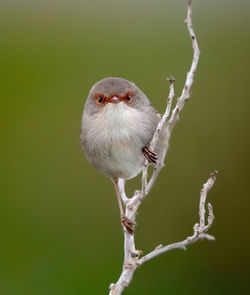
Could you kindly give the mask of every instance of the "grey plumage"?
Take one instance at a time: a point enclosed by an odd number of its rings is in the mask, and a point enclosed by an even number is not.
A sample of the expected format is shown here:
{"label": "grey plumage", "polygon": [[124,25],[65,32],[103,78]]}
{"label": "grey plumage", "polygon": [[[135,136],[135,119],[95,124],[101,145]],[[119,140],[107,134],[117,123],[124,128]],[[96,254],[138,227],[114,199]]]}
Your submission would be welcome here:
{"label": "grey plumage", "polygon": [[[110,77],[97,82],[91,89],[84,107],[82,119],[81,134],[80,138],[82,147],[87,159],[101,172],[112,178],[121,178],[128,179],[134,177],[141,172],[145,158],[142,152],[142,148],[149,145],[160,118],[156,111],[151,105],[145,94],[133,83],[121,78],[114,78]],[[111,97],[113,96],[122,97],[128,93],[133,93],[133,101],[129,103],[122,101],[118,103],[107,103],[99,106],[95,98],[101,93],[104,97]]]}

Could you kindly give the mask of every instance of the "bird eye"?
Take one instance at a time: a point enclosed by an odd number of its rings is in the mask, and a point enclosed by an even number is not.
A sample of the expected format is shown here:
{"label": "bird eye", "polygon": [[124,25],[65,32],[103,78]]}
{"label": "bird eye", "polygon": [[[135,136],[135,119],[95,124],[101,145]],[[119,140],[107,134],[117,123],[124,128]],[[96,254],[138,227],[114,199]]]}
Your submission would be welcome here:
{"label": "bird eye", "polygon": [[99,104],[101,104],[103,102],[103,98],[100,96],[99,95],[97,99]]}
{"label": "bird eye", "polygon": [[131,95],[129,94],[127,94],[126,97],[127,102],[131,103],[132,101],[133,100]]}

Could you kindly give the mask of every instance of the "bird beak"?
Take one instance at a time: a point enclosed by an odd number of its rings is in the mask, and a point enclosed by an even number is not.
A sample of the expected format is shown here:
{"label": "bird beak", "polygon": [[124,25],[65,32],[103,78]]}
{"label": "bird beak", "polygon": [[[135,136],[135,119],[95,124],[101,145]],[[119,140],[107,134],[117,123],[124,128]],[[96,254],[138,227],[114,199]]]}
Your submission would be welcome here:
{"label": "bird beak", "polygon": [[110,100],[111,103],[119,103],[120,101],[118,97],[117,96],[113,96]]}

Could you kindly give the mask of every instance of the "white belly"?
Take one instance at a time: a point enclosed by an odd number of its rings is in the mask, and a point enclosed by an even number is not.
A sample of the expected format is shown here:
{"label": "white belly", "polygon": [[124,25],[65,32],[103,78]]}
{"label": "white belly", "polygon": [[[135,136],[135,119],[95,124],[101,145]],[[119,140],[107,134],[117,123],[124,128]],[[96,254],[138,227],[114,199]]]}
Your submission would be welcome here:
{"label": "white belly", "polygon": [[[145,159],[142,152],[142,148],[150,141],[153,133],[153,129],[147,126],[147,121],[142,111],[132,108],[124,103],[115,104],[107,104],[100,113],[98,113],[91,117],[87,118],[85,122],[89,125],[85,130],[85,135],[86,139],[84,145],[84,149],[88,159],[96,168],[110,177],[117,178],[117,177],[127,179],[135,177],[142,170],[144,161]],[[83,121],[83,129],[84,127],[84,119]]]}
{"label": "white belly", "polygon": [[114,143],[112,144],[110,157],[106,158],[103,162],[103,166],[102,169],[104,173],[117,177],[127,179],[135,177],[139,173],[141,172],[143,165],[144,161],[144,157],[142,151],[141,152],[142,147],[135,146],[133,142],[131,141],[126,142],[114,141]]}

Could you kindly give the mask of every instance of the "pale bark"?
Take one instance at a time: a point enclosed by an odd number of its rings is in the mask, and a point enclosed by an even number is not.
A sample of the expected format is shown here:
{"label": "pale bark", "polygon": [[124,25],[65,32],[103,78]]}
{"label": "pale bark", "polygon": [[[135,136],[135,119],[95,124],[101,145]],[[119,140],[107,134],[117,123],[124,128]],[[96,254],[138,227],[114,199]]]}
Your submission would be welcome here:
{"label": "pale bark", "polygon": [[[132,198],[128,198],[125,191],[125,181],[119,178],[118,185],[122,200],[125,207],[125,213],[126,217],[135,222],[138,208],[148,194],[155,182],[160,171],[164,166],[165,157],[168,150],[170,137],[173,129],[179,118],[179,115],[190,95],[190,90],[194,81],[194,77],[198,64],[200,52],[195,34],[192,25],[192,21],[191,0],[188,0],[186,25],[192,42],[193,52],[193,57],[190,69],[187,75],[186,80],[181,95],[171,113],[171,108],[174,95],[174,78],[169,78],[170,86],[170,91],[165,112],[160,120],[152,140],[149,148],[153,151],[158,143],[163,131],[165,136],[161,141],[161,149],[159,159],[157,164],[154,168],[153,173],[148,183],[148,168],[149,164],[146,159],[142,174],[142,186],[140,191],[136,191]],[[207,194],[213,186],[216,179],[216,170],[210,176],[206,183],[204,184],[200,194],[199,215],[199,223],[196,223],[193,228],[193,235],[179,242],[173,243],[165,246],[161,245],[157,246],[153,251],[143,256],[141,250],[136,250],[134,233],[130,235],[124,228],[124,261],[121,275],[116,283],[110,285],[109,295],[117,295],[122,294],[123,290],[129,285],[133,277],[135,270],[144,263],[161,254],[174,249],[186,249],[187,246],[203,239],[214,240],[213,236],[207,234],[208,229],[211,227],[214,219],[212,205],[208,202],[208,215],[206,224],[206,212],[205,207]]]}

